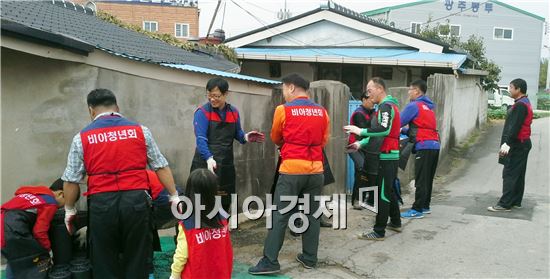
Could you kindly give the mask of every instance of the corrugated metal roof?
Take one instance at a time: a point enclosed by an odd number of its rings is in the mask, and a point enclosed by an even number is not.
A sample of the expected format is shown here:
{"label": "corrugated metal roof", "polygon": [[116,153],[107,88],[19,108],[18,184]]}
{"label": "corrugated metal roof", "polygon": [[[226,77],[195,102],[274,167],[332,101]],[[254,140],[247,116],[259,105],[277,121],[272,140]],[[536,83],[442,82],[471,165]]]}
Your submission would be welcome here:
{"label": "corrugated metal roof", "polygon": [[419,52],[418,50],[397,48],[237,48],[236,51],[239,57],[244,59],[289,61],[306,62],[349,63],[360,64],[399,65],[437,67],[446,67],[456,69],[460,67],[466,60],[467,56],[462,54],[436,53]]}
{"label": "corrugated metal roof", "polygon": [[190,65],[178,64],[169,64],[164,63],[160,64],[167,67],[174,68],[186,71],[196,72],[206,74],[242,80],[252,81],[261,83],[274,84],[279,84],[282,82],[273,80],[266,79],[250,76],[239,74],[232,73],[221,71],[205,68]]}

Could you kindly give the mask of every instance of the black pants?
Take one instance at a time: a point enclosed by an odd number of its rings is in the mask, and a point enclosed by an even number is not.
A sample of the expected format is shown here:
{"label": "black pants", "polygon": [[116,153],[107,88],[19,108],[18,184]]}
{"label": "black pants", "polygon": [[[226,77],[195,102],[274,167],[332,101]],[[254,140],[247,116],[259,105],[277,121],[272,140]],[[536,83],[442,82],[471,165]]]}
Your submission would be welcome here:
{"label": "black pants", "polygon": [[[349,155],[351,159],[354,164],[354,181],[351,199],[352,204],[358,202],[359,198],[359,188],[366,187],[368,179],[366,173],[363,168],[365,160],[364,152],[360,150],[356,152],[350,153]],[[365,199],[362,196],[361,200]]]}
{"label": "black pants", "polygon": [[147,278],[149,273],[148,258],[152,249],[152,238],[150,226],[150,196],[143,190],[133,190],[131,191],[110,192],[94,194],[89,197],[89,226],[90,256],[94,278]]}
{"label": "black pants", "polygon": [[400,226],[401,224],[400,213],[397,198],[394,191],[393,184],[397,176],[398,165],[399,161],[397,160],[380,160],[377,183],[379,188],[378,195],[378,212],[373,230],[381,236],[385,236],[385,230],[389,217],[394,225]]}
{"label": "black pants", "polygon": [[413,204],[412,208],[417,211],[422,212],[422,209],[426,209],[430,208],[432,190],[433,186],[433,181],[435,174],[438,162],[439,154],[439,150],[417,150],[415,158],[415,185],[416,189],[415,194],[415,200]]}
{"label": "black pants", "polygon": [[34,279],[47,278],[49,265],[49,259],[48,251],[40,245],[34,237],[32,230],[36,221],[36,214],[20,210],[8,210],[3,212],[4,232],[5,247],[2,248],[1,253],[6,258],[9,271],[7,275],[15,276],[11,278],[25,278]]}
{"label": "black pants", "polygon": [[295,209],[282,215],[279,210],[285,209],[291,202],[281,200],[281,196],[293,196],[297,197],[305,194],[309,194],[310,213],[306,215],[308,222],[308,228],[302,235],[302,250],[304,259],[310,264],[316,264],[319,241],[320,225],[320,219],[314,218],[313,215],[319,208],[319,201],[315,200],[315,196],[320,196],[324,178],[323,174],[299,175],[291,175],[281,174],[278,180],[273,201],[278,209],[272,212],[272,229],[269,229],[264,246],[264,256],[273,264],[278,264],[278,256],[283,244],[286,230],[291,215],[299,211]]}
{"label": "black pants", "polygon": [[528,156],[530,150],[532,146],[530,139],[526,142],[516,146],[512,146],[505,162],[503,170],[503,194],[498,203],[501,206],[505,208],[510,208],[513,206],[521,206],[525,185],[525,178]]}

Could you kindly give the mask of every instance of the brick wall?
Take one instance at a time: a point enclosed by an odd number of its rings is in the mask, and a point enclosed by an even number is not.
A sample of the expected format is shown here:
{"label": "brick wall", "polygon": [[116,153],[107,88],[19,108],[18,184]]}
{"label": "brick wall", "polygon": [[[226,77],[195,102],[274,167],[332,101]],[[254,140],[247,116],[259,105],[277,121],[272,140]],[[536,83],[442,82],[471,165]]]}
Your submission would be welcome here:
{"label": "brick wall", "polygon": [[[143,21],[153,21],[157,22],[158,30],[157,32],[170,34],[175,37],[175,23],[189,24],[189,37],[197,38],[199,35],[199,11],[197,7],[166,6],[134,3],[132,4],[114,3],[100,2],[94,2],[97,6],[98,10],[104,11],[116,17],[122,21],[129,24],[136,25],[143,28]],[[83,0],[77,0],[73,2],[84,4],[89,1]],[[177,38],[185,42],[186,38]]]}

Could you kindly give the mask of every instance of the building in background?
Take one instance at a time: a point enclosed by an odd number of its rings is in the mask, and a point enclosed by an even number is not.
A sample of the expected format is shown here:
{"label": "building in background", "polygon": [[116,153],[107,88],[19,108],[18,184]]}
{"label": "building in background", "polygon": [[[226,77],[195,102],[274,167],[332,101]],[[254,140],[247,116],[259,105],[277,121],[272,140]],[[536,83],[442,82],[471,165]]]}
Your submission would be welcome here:
{"label": "building in background", "polygon": [[467,55],[453,51],[444,43],[424,38],[416,34],[409,33],[378,22],[333,2],[329,1],[321,4],[319,8],[227,39],[224,43],[234,48],[241,63],[241,73],[260,77],[277,79],[293,72],[299,73],[311,81],[320,80],[335,80],[347,84],[354,98],[359,99],[370,77],[379,76],[386,80],[388,87],[407,86],[412,81],[420,78],[425,80],[433,73],[452,74],[465,73],[462,65],[468,59]]}
{"label": "building in background", "polygon": [[545,19],[542,17],[501,2],[492,0],[485,1],[427,0],[387,7],[365,12],[363,15],[386,22],[396,28],[418,34],[429,19],[433,20],[432,26],[437,23],[444,24],[449,23],[450,33],[460,37],[461,41],[466,41],[472,34],[483,38],[487,57],[501,67],[501,79],[499,84],[507,86],[510,81],[516,78],[522,78],[527,81],[529,97],[534,107],[536,106],[541,55],[541,49],[543,29]]}
{"label": "building in background", "polygon": [[74,2],[95,10],[104,11],[116,17],[126,23],[138,26],[148,31],[169,34],[182,41],[193,40],[198,39],[199,33],[199,17],[198,0],[127,0],[123,1],[103,0],[90,1],[84,0],[75,0]]}

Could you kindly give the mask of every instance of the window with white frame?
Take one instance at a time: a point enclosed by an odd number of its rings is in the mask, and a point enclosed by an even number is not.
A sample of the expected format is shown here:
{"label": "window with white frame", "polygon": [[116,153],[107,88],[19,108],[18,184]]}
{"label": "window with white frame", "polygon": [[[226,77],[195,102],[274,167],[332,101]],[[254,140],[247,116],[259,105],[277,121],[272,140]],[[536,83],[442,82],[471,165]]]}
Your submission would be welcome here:
{"label": "window with white frame", "polygon": [[511,28],[507,28],[495,27],[494,30],[494,34],[493,39],[498,40],[513,40],[513,29]]}
{"label": "window with white frame", "polygon": [[143,21],[143,29],[147,31],[153,32],[157,32],[158,30],[158,22],[154,21]]}
{"label": "window with white frame", "polygon": [[411,27],[410,32],[414,34],[420,34],[421,29],[420,28],[422,23],[418,22],[411,22]]}
{"label": "window with white frame", "polygon": [[175,23],[175,37],[178,38],[184,38],[189,37],[189,24],[183,23]]}
{"label": "window with white frame", "polygon": [[459,25],[453,24],[449,24],[447,25],[440,25],[439,28],[439,35],[442,36],[450,36],[459,37],[461,33],[461,26]]}

